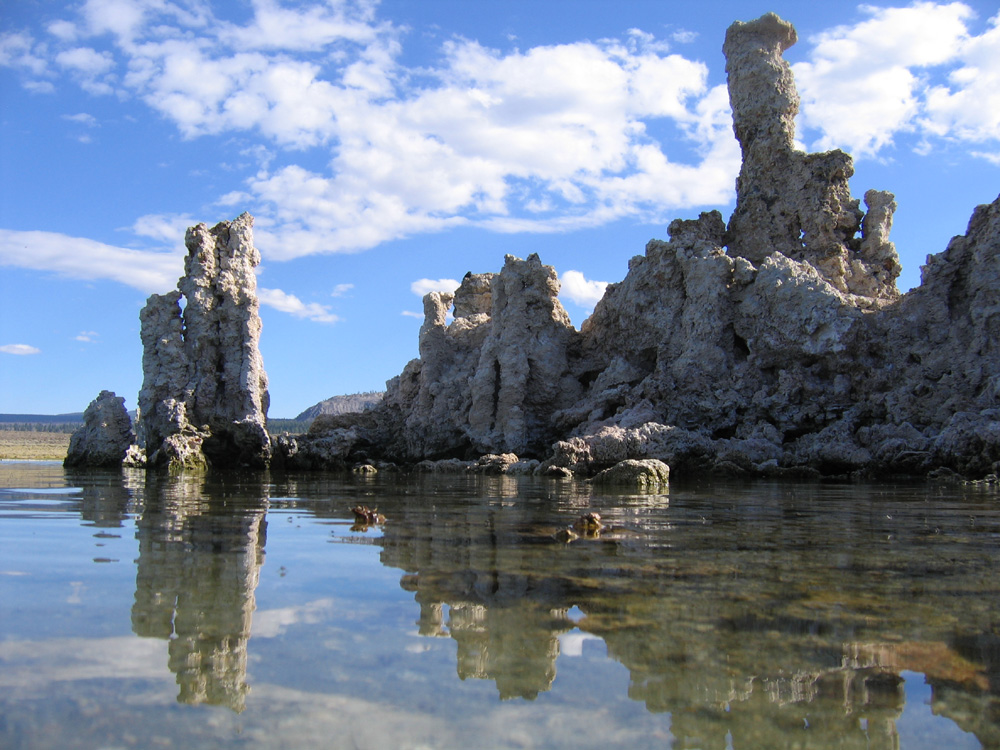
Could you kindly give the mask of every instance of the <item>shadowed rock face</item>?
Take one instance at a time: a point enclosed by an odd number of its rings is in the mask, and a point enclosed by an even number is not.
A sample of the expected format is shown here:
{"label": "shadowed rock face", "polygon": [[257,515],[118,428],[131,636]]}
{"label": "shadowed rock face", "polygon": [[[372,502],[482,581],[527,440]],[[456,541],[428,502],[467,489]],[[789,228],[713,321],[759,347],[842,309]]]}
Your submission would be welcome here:
{"label": "shadowed rock face", "polygon": [[1000,309],[995,291],[1000,283],[1000,202],[977,208],[966,234],[927,262],[921,287],[902,297],[896,289],[899,261],[889,236],[895,204],[892,194],[871,189],[864,195],[866,213],[849,191],[852,158],[839,150],[811,155],[794,149],[794,120],[799,103],[791,70],[781,55],[797,39],[793,27],[773,14],[729,28],[724,45],[735,130],[743,155],[735,210],[727,225],[718,211],[669,224],[669,242],[652,240],[621,283],[613,284],[577,333],[558,304],[556,273],[533,256],[525,262],[509,256],[500,274],[468,275],[455,296],[432,294],[426,300],[419,356],[389,386],[384,404],[358,426],[368,451],[399,460],[509,452],[547,458],[540,470],[556,465],[591,474],[625,459],[659,459],[676,467],[774,475],[794,470],[827,473],[887,470],[921,474],[940,466],[980,475],[1000,469]]}
{"label": "shadowed rock face", "polygon": [[130,418],[124,405],[124,398],[116,396],[114,392],[105,390],[88,406],[84,413],[84,424],[73,433],[64,465],[68,467],[111,467],[120,465],[134,439]]}
{"label": "shadowed rock face", "polygon": [[140,315],[143,346],[143,385],[139,395],[139,443],[145,448],[150,465],[194,466],[265,465],[270,459],[270,441],[265,427],[268,404],[267,379],[258,345],[261,330],[254,270],[261,258],[253,243],[251,215],[245,213],[232,222],[223,222],[210,229],[203,223],[189,229],[185,238],[188,254],[177,290],[164,295],[152,295]]}

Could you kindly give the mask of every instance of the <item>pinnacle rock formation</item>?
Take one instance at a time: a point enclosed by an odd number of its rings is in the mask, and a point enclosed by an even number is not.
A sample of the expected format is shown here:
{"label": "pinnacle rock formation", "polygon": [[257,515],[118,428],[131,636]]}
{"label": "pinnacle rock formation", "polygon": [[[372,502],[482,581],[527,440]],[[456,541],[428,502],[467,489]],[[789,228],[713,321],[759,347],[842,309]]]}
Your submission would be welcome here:
{"label": "pinnacle rock formation", "polygon": [[927,261],[920,287],[902,296],[895,287],[900,265],[889,235],[896,203],[891,193],[869,189],[862,202],[851,196],[852,157],[840,151],[804,153],[794,145],[794,121],[799,102],[792,71],[781,55],[797,39],[793,27],[772,13],[753,21],[731,25],[724,44],[735,133],[743,153],[736,207],[727,224],[717,210],[669,224],[669,241],[651,240],[620,283],[611,285],[579,332],[571,326],[559,302],[556,272],[533,256],[524,261],[509,256],[498,274],[468,274],[455,295],[434,293],[425,298],[425,322],[420,335],[420,356],[389,384],[384,402],[353,424],[338,426],[338,461],[357,455],[406,461],[437,458],[440,465],[490,452],[539,459],[539,474],[561,469],[588,476],[626,460],[658,459],[677,469],[772,475],[951,471],[980,476],[1000,470],[1000,200],[976,209],[966,233]]}
{"label": "pinnacle rock formation", "polygon": [[895,281],[901,269],[894,246],[887,239],[895,204],[891,194],[872,190],[864,195],[868,213],[859,210],[859,201],[851,197],[848,181],[853,174],[853,158],[839,150],[808,155],[794,149],[794,133],[799,100],[790,66],[780,55],[798,39],[794,28],[771,12],[750,23],[735,22],[727,32],[724,47],[735,133],[741,145],[743,160],[737,183],[737,206],[729,222],[727,241],[730,255],[745,258],[757,266],[776,251],[791,259],[810,263],[836,290],[862,298],[855,301],[861,306],[878,306],[898,298]]}
{"label": "pinnacle rock formation", "polygon": [[267,378],[258,346],[261,328],[254,270],[261,258],[253,243],[251,215],[245,213],[233,221],[222,222],[210,229],[203,223],[189,229],[185,241],[188,250],[184,273],[176,290],[164,295],[152,294],[140,314],[143,349],[143,385],[139,395],[138,440],[152,466],[165,464],[176,467],[266,465],[272,455],[266,425],[268,403]]}
{"label": "pinnacle rock formation", "polygon": [[130,417],[124,405],[124,398],[116,396],[114,392],[103,390],[84,412],[84,424],[72,434],[68,451],[64,464],[67,467],[109,467],[120,466],[134,438]]}
{"label": "pinnacle rock formation", "polygon": [[[384,404],[396,410],[401,454],[416,459],[463,453],[478,454],[544,450],[556,437],[550,416],[578,400],[583,390],[569,368],[569,352],[575,347],[578,334],[558,299],[559,284],[555,271],[533,255],[524,260],[508,255],[502,270],[496,274],[468,274],[454,294],[432,292],[424,298],[425,320],[420,333],[420,358],[408,364],[402,375],[389,382]],[[453,305],[455,318],[449,323],[446,316]]]}

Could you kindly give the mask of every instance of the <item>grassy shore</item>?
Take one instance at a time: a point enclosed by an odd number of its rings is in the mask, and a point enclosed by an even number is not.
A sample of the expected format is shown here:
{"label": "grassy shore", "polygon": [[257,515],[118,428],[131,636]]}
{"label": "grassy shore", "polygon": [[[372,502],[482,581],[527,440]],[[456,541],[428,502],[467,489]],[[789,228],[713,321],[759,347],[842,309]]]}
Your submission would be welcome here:
{"label": "grassy shore", "polygon": [[71,435],[67,432],[40,432],[28,431],[0,430],[0,459],[15,460],[62,460],[66,457]]}

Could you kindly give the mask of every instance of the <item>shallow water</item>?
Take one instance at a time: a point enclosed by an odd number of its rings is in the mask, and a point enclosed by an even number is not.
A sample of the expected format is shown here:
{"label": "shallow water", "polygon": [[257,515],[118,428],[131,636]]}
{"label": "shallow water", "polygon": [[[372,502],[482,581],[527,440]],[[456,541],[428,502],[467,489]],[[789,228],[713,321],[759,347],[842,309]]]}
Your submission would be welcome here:
{"label": "shallow water", "polygon": [[[979,488],[920,485],[675,482],[661,495],[613,494],[580,483],[500,477],[416,477],[247,474],[208,478],[65,472],[59,464],[0,462],[0,748],[211,747],[378,747],[971,748],[1000,746],[1000,495]],[[560,544],[552,536],[587,511],[599,511],[606,525],[600,536]],[[350,507],[375,505],[388,519],[380,527],[353,528]]]}

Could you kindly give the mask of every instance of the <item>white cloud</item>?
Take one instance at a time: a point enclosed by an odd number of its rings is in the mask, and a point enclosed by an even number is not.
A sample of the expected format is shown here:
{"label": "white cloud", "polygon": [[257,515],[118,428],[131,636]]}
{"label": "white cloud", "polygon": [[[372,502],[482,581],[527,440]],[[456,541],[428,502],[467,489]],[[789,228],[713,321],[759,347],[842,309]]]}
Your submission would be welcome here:
{"label": "white cloud", "polygon": [[410,317],[422,320],[425,318],[424,314],[419,312],[413,311],[405,310],[401,311],[401,315],[406,317]]}
{"label": "white cloud", "polygon": [[920,123],[932,133],[975,143],[1000,140],[1000,13],[989,21],[991,28],[982,35],[968,39],[962,46],[958,55],[959,66],[948,75],[948,84],[932,86],[927,91],[926,114]]}
{"label": "white cloud", "polygon": [[[215,203],[248,209],[257,216],[257,244],[270,261],[314,254],[361,251],[395,239],[467,225],[506,232],[561,232],[632,217],[661,222],[682,210],[730,203],[739,162],[725,85],[710,88],[705,64],[670,52],[668,42],[640,29],[629,30],[623,38],[500,51],[457,37],[443,44],[433,65],[417,69],[403,65],[405,30],[375,17],[377,4],[366,0],[287,5],[274,0],[253,0],[246,22],[213,18],[209,4],[150,0],[86,0],[77,19],[51,22],[46,45],[23,33],[0,37],[0,62],[35,76],[24,85],[51,91],[53,70],[62,69],[92,93],[114,92],[142,100],[187,138],[215,135],[260,135],[252,156],[258,171],[240,189],[227,191]],[[972,11],[962,3],[917,2],[905,8],[862,7],[862,22],[835,27],[812,37],[806,60],[794,67],[803,101],[801,123],[809,148],[843,147],[869,157],[894,144],[898,133],[917,131],[928,152],[939,137],[984,143],[979,153],[995,153],[992,142],[1000,139],[1000,32],[996,18],[983,35],[971,34]],[[321,148],[327,155],[325,168],[295,157],[295,151]],[[667,29],[669,42],[690,42],[691,32]]]}
{"label": "white cloud", "polygon": [[976,158],[983,159],[999,167],[1000,167],[1000,152],[986,152],[974,151],[969,154]]}
{"label": "white cloud", "polygon": [[125,284],[145,292],[164,292],[172,289],[183,272],[183,254],[179,252],[142,250],[112,246],[89,239],[42,231],[21,231],[0,229],[0,264],[54,273],[73,278],[87,280],[107,279]]}
{"label": "white cloud", "polygon": [[569,270],[560,275],[561,293],[576,304],[585,309],[592,309],[603,296],[608,283],[603,281],[587,280],[582,272],[574,270]]}
{"label": "white cloud", "polygon": [[33,346],[22,344],[11,344],[7,345],[0,345],[0,352],[8,354],[17,355],[21,356],[39,354],[41,350]]}
{"label": "white cloud", "polygon": [[58,20],[48,24],[47,31],[52,35],[65,42],[73,42],[78,36],[78,29],[74,23],[64,20]]}
{"label": "white cloud", "polygon": [[105,73],[114,67],[114,60],[108,51],[99,52],[91,48],[79,47],[63,51],[57,54],[55,58],[56,62],[62,66],[73,70],[87,76],[97,76]]}
{"label": "white cloud", "polygon": [[257,292],[260,303],[297,317],[323,323],[335,323],[341,320],[337,315],[333,314],[328,306],[315,303],[305,303],[296,296],[277,289],[258,288]]}
{"label": "white cloud", "polygon": [[0,66],[16,68],[21,68],[35,76],[42,76],[46,74],[48,66],[43,56],[46,52],[44,46],[37,45],[31,35],[23,32],[0,34]]}
{"label": "white cloud", "polygon": [[444,278],[435,280],[425,278],[421,278],[411,283],[410,289],[413,293],[422,298],[427,294],[433,291],[446,292],[451,293],[455,292],[462,282],[456,280]]}
{"label": "white cloud", "polygon": [[167,245],[173,244],[180,248],[184,247],[184,240],[187,228],[194,226],[198,223],[189,214],[149,214],[136,219],[130,230],[138,236],[147,237]]}
{"label": "white cloud", "polygon": [[[983,138],[983,126],[992,138],[1000,137],[1000,97],[996,86],[1000,70],[996,24],[992,31],[980,37],[971,37],[968,26],[975,13],[964,3],[917,2],[907,8],[860,7],[871,18],[852,26],[837,26],[808,40],[814,45],[809,61],[792,66],[802,101],[801,123],[820,132],[811,147],[821,149],[841,147],[858,156],[871,156],[894,143],[896,134],[923,129],[938,135],[966,137],[974,133]],[[950,72],[949,79],[956,88],[930,85],[927,71],[958,63],[961,67]],[[973,59],[986,62],[982,72]]]}
{"label": "white cloud", "polygon": [[98,332],[94,331],[81,331],[75,338],[76,342],[77,341],[88,343],[94,343],[99,336]]}
{"label": "white cloud", "polygon": [[354,284],[348,283],[344,283],[336,285],[330,295],[334,297],[339,297],[344,295],[348,292],[354,288]]}
{"label": "white cloud", "polygon": [[[87,0],[80,24],[49,25],[55,36],[76,43],[55,55],[62,66],[71,66],[95,94],[99,84],[110,85],[113,59],[106,50],[84,46],[81,34],[113,34],[118,67],[128,72],[114,86],[141,99],[189,137],[254,130],[282,150],[322,146],[332,149],[328,172],[316,172],[291,161],[272,171],[269,158],[242,191],[230,191],[219,200],[225,205],[243,202],[258,218],[260,248],[272,259],[287,259],[315,253],[361,251],[387,241],[467,223],[504,230],[559,231],[643,213],[656,216],[712,198],[729,201],[738,163],[716,158],[720,143],[733,141],[729,122],[706,127],[698,105],[705,92],[706,66],[667,52],[667,43],[644,31],[631,29],[625,41],[583,42],[501,52],[461,38],[446,42],[438,66],[415,71],[400,66],[402,29],[374,17],[375,4],[360,1],[290,8],[269,0],[257,0],[247,23],[208,19],[206,5],[184,10],[164,0]],[[679,124],[703,159],[680,165],[664,157],[661,145],[647,134],[646,122],[661,117]],[[403,86],[416,73],[424,83],[419,88]]]}
{"label": "white cloud", "polygon": [[63,115],[62,118],[68,121],[73,122],[89,127],[96,127],[98,123],[96,118],[94,116],[87,113],[78,113],[71,115]]}

